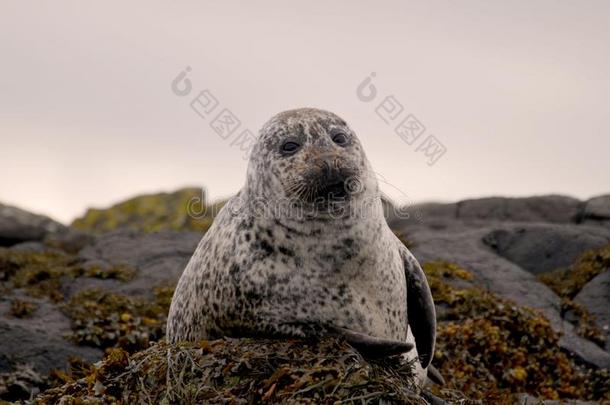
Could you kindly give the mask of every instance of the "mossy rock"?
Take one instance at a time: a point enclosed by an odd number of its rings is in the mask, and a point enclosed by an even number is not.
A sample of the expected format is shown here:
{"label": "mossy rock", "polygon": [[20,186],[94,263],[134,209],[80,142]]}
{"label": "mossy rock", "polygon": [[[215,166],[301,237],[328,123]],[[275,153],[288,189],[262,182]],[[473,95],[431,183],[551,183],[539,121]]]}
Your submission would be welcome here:
{"label": "mossy rock", "polygon": [[85,265],[84,261],[76,256],[58,251],[51,250],[42,252],[26,251],[21,251],[4,248],[0,248],[0,292],[9,292],[13,289],[23,289],[30,295],[36,297],[47,297],[56,302],[61,302],[65,298],[61,290],[62,281],[69,279],[75,279],[79,277],[89,277],[103,279],[116,279],[122,281],[129,281],[135,276],[136,270],[127,266],[113,266],[106,268]]}
{"label": "mossy rock", "polygon": [[570,299],[574,298],[583,287],[596,276],[610,267],[610,244],[600,249],[588,251],[582,254],[573,265],[568,268],[562,269],[558,269],[552,272],[540,275],[539,280],[549,286],[559,297]]}
{"label": "mossy rock", "polygon": [[543,274],[538,277],[538,280],[550,287],[561,299],[561,317],[575,324],[576,329],[576,333],[580,336],[590,340],[603,348],[606,342],[606,336],[596,323],[595,318],[589,314],[587,309],[574,301],[572,300],[582,289],[586,284],[598,275],[610,268],[610,244],[600,249],[585,252],[578,258],[574,264],[567,268],[559,269],[549,273]]}
{"label": "mossy rock", "polygon": [[[152,402],[163,401],[170,403],[193,399],[208,402],[229,398],[237,403],[267,399],[272,402],[294,399],[300,402],[330,402],[357,398],[374,403],[385,401],[420,401],[408,389],[409,377],[399,366],[366,361],[340,340],[324,340],[315,344],[292,340],[276,341],[232,340],[173,346],[156,342],[164,336],[165,321],[173,290],[173,285],[157,286],[152,297],[132,297],[101,290],[83,290],[65,301],[57,285],[65,278],[91,277],[129,279],[134,273],[113,269],[85,268],[76,256],[57,252],[21,252],[0,248],[0,285],[23,289],[30,294],[47,296],[60,303],[72,322],[72,339],[78,343],[110,350],[108,359],[96,366],[80,363],[70,372],[56,372],[54,379],[64,384],[43,394],[41,403],[52,403],[60,397],[67,403],[106,403],[121,394],[123,403],[131,403],[151,394]],[[439,396],[460,401],[464,393],[473,401],[481,403],[514,403],[513,393],[526,392],[540,398],[573,398],[610,401],[610,376],[607,371],[583,368],[558,347],[559,336],[540,313],[532,309],[520,307],[472,284],[474,277],[470,272],[452,263],[434,262],[423,264],[439,313],[437,349],[433,362],[447,381],[447,387],[434,389]],[[15,302],[15,311],[26,318],[30,309],[25,303]],[[169,389],[163,379],[169,370],[173,378]],[[174,372],[173,364],[185,371],[181,374]]]}
{"label": "mossy rock", "polygon": [[217,202],[213,204],[205,204],[204,191],[200,188],[184,188],[171,193],[162,193],[143,195],[126,200],[106,209],[89,209],[84,216],[73,221],[72,226],[79,230],[97,233],[107,232],[120,228],[125,228],[150,232],[164,230],[176,230],[205,232],[211,225],[215,216],[226,201]]}
{"label": "mossy rock", "polygon": [[172,345],[162,341],[132,356],[119,349],[109,350],[106,360],[75,376],[64,375],[68,382],[62,386],[47,391],[36,399],[38,404],[115,403],[148,403],[163,404],[186,403],[297,403],[301,404],[366,403],[423,404],[413,385],[412,366],[397,357],[369,362],[343,340],[326,338],[319,341],[283,340],[227,339]]}
{"label": "mossy rock", "polygon": [[447,381],[447,388],[459,390],[472,399],[488,403],[511,403],[513,393],[526,392],[537,397],[549,399],[571,399],[610,400],[610,373],[606,370],[587,369],[575,363],[573,359],[559,348],[559,336],[552,328],[548,320],[539,312],[531,308],[521,307],[510,301],[499,297],[479,287],[457,288],[447,283],[452,279],[470,280],[474,277],[466,270],[448,262],[433,262],[422,265],[428,278],[436,305],[442,309],[438,327],[437,346],[433,362]]}
{"label": "mossy rock", "polygon": [[131,297],[98,289],[85,290],[75,295],[63,305],[64,312],[72,319],[72,334],[67,337],[77,343],[97,347],[104,349],[116,347],[126,350],[130,353],[147,348],[151,342],[157,341],[165,335],[166,319],[174,289],[173,286],[161,286],[153,288],[155,299],[148,299],[144,297]]}

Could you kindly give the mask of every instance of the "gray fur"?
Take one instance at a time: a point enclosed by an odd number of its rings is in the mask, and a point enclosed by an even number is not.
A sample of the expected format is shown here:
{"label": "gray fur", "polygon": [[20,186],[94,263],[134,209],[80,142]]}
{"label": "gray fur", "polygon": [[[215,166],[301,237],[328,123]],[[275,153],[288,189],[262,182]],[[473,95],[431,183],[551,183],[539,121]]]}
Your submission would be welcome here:
{"label": "gray fur", "polygon": [[[264,125],[250,158],[246,185],[221,211],[199,245],[181,277],[172,301],[167,330],[168,341],[208,339],[224,336],[283,336],[304,337],[321,335],[334,328],[343,328],[381,339],[413,343],[422,354],[420,371],[427,367],[434,349],[435,315],[429,288],[417,261],[395,236],[384,220],[377,181],[358,139],[344,121],[332,113],[315,109],[299,109],[280,113]],[[356,182],[360,186],[337,203],[318,196],[325,179],[336,178]],[[301,151],[285,157],[280,150],[282,141],[293,138],[303,145]],[[339,147],[330,136],[338,131],[347,135],[348,143]],[[409,296],[409,318],[418,322],[407,327],[407,291],[414,296]],[[418,356],[413,349],[408,356]]]}

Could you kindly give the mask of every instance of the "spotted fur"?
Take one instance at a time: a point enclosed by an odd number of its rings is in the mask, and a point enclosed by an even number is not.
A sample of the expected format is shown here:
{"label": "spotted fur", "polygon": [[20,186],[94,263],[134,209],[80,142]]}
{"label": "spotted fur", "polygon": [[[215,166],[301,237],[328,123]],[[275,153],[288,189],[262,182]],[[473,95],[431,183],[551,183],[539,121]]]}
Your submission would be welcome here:
{"label": "spotted fur", "polygon": [[[358,139],[344,121],[332,113],[315,109],[298,109],[277,114],[264,126],[250,157],[246,185],[221,211],[199,245],[181,277],[172,301],[166,333],[170,341],[207,339],[225,336],[283,336],[304,337],[324,334],[327,327],[341,327],[381,338],[415,343],[417,348],[407,354],[416,357],[418,351],[426,353],[417,366],[420,373],[427,367],[434,347],[435,316],[428,285],[416,260],[394,235],[384,220],[377,182]],[[322,184],[329,172],[356,181],[361,187],[337,204],[322,199],[312,199],[310,191],[295,193],[313,184]],[[303,146],[297,153],[285,157],[281,150],[281,144],[291,138]],[[337,130],[347,135],[347,144],[339,146],[330,137]]]}

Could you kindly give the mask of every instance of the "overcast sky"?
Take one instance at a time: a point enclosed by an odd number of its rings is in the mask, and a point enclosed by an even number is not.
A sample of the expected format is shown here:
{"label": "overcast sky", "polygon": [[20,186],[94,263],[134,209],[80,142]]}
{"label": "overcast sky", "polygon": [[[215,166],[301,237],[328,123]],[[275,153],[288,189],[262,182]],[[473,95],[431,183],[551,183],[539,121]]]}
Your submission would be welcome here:
{"label": "overcast sky", "polygon": [[[279,111],[306,106],[328,109],[342,116],[358,134],[376,171],[385,182],[382,189],[399,201],[452,200],[491,195],[519,196],[558,193],[584,198],[610,191],[610,2],[606,1],[358,1],[313,2],[260,1],[224,2],[188,1],[159,2],[150,0],[138,2],[1,1],[0,6],[0,200],[68,222],[92,206],[105,206],[137,194],[203,184],[214,199],[234,194],[244,182],[246,165],[242,152],[231,142],[244,128],[256,133],[266,120]],[[229,108],[242,124],[226,141],[209,126],[222,108]],[[425,126],[425,132],[410,145],[394,132],[397,124],[410,113]],[[203,119],[192,110],[189,103],[205,88],[219,101],[216,109]],[[390,95],[404,107],[400,115],[386,124],[375,109]],[[432,134],[447,150],[433,165],[419,147]],[[189,65],[190,95],[178,96],[171,91],[171,81]],[[356,88],[373,72],[376,97],[368,103],[357,97]]]}

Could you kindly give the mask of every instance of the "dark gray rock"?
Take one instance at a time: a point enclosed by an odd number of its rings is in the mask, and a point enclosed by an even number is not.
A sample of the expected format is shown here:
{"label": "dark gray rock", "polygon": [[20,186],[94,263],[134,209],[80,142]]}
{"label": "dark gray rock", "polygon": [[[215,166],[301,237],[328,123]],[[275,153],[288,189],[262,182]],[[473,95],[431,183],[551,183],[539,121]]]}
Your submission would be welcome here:
{"label": "dark gray rock", "polygon": [[520,394],[516,396],[516,400],[515,405],[596,405],[599,403],[595,401],[574,400],[566,399],[558,400],[554,400],[540,399],[533,396],[529,394]]}
{"label": "dark gray rock", "polygon": [[603,195],[593,198],[585,202],[581,217],[581,223],[602,226],[610,228],[610,194]]}
{"label": "dark gray rock", "polygon": [[[54,369],[66,369],[70,357],[80,357],[89,361],[96,361],[102,358],[102,351],[94,348],[78,346],[66,340],[63,336],[70,332],[70,321],[59,309],[56,305],[46,299],[37,299],[30,297],[25,297],[19,290],[9,297],[3,296],[0,300],[0,364],[9,369],[0,371],[11,371],[16,364],[28,364],[41,374],[45,374]],[[10,301],[15,298],[26,299],[35,303],[38,307],[28,318],[17,318],[9,315]]]}
{"label": "dark gray rock", "polygon": [[610,349],[610,269],[607,269],[587,283],[575,298],[576,302],[584,306],[596,319],[597,325],[605,332],[606,338],[606,349]]}
{"label": "dark gray rock", "polygon": [[478,222],[472,223],[464,223],[460,221],[447,221],[447,227],[440,232],[424,224],[416,225],[406,222],[395,224],[394,229],[408,235],[414,244],[412,251],[420,262],[444,260],[463,266],[474,274],[474,283],[518,304],[539,309],[549,320],[553,328],[562,335],[560,346],[572,353],[584,363],[610,369],[610,354],[591,342],[575,334],[573,325],[563,320],[560,315],[560,298],[545,285],[537,281],[534,275],[522,268],[516,263],[499,256],[482,241],[485,236],[498,231],[512,232],[514,224],[509,223],[482,224]]}
{"label": "dark gray rock", "polygon": [[610,220],[610,194],[607,194],[589,199],[585,204],[583,212],[583,217],[593,219]]}
{"label": "dark gray rock", "polygon": [[[99,288],[112,292],[117,292],[133,296],[138,295],[151,295],[153,287],[165,282],[170,283],[176,282],[201,238],[199,233],[165,231],[157,233],[145,233],[127,230],[122,230],[86,239],[90,242],[79,254],[85,267],[92,266],[102,268],[117,265],[127,265],[137,270],[137,275],[133,280],[126,282],[113,279],[102,279],[83,277],[75,279],[67,277],[62,280],[61,290],[67,298],[79,291],[91,288]],[[81,357],[89,361],[97,361],[103,356],[100,350],[83,346],[77,346],[63,337],[70,332],[70,321],[62,312],[59,306],[48,300],[29,297],[19,290],[14,290],[7,296],[0,296],[0,372],[11,371],[17,365],[31,364],[38,373],[46,374],[52,369],[65,368],[68,364],[68,359],[73,356]],[[16,298],[34,302],[39,306],[30,317],[17,318],[9,314],[11,301]],[[29,242],[18,245],[11,249],[39,251],[49,248],[39,242],[33,243]]]}
{"label": "dark gray rock", "polygon": [[78,252],[86,246],[92,243],[94,239],[94,235],[70,228],[66,228],[66,231],[51,234],[46,237],[44,241],[45,245],[55,248],[58,248],[66,252],[74,254]]}
{"label": "dark gray rock", "polygon": [[18,251],[26,252],[39,253],[50,250],[48,249],[50,248],[41,242],[28,241],[30,242],[23,242],[16,244],[11,247],[11,250]]}
{"label": "dark gray rock", "polygon": [[475,219],[484,220],[511,221],[526,222],[539,222],[566,223],[575,222],[579,216],[581,208],[581,201],[570,197],[557,195],[549,195],[524,198],[513,198],[495,197],[467,200],[462,201],[458,203],[457,218],[471,220]]}
{"label": "dark gray rock", "polygon": [[499,255],[517,264],[522,268],[536,275],[542,273],[569,266],[586,250],[601,248],[610,243],[610,230],[600,227],[577,225],[543,224],[521,224],[500,229],[496,229],[484,236],[483,242]]}
{"label": "dark gray rock", "polygon": [[[203,234],[192,232],[185,232],[165,231],[154,233],[145,233],[132,230],[119,230],[96,237],[92,243],[80,251],[79,256],[84,259],[97,265],[127,265],[137,269],[137,275],[134,280],[126,283],[118,282],[106,286],[109,290],[135,295],[145,295],[150,293],[153,286],[166,282],[172,283],[177,281],[189,260],[201,238]],[[104,280],[92,280],[81,282],[74,286],[78,290],[103,285]]]}
{"label": "dark gray rock", "polygon": [[0,204],[0,246],[10,246],[21,242],[32,241],[41,241],[49,235],[66,231],[67,228],[61,224],[45,216],[34,214],[12,206]]}

